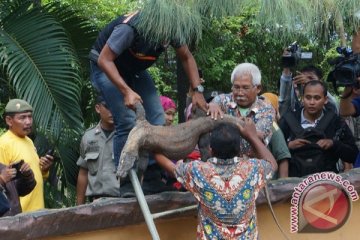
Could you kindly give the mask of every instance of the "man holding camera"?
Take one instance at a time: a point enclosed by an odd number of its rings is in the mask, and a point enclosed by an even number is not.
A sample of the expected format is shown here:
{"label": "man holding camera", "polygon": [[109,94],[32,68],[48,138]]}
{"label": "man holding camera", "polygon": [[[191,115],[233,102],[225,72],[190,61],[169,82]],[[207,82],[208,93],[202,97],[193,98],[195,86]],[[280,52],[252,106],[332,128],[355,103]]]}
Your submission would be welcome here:
{"label": "man holding camera", "polygon": [[[303,106],[302,100],[303,96],[303,86],[308,82],[312,80],[322,80],[323,75],[322,70],[312,65],[308,65],[304,67],[299,71],[297,71],[297,74],[294,78],[290,68],[297,66],[296,65],[296,60],[288,60],[297,57],[292,53],[290,48],[286,48],[284,52],[282,57],[284,66],[282,74],[280,80],[279,103],[279,109],[280,115],[283,115],[289,110],[293,111],[298,110]],[[338,114],[338,106],[334,97],[328,92],[327,94],[328,98],[328,103],[326,104],[326,108],[331,110]]]}
{"label": "man holding camera", "polygon": [[0,193],[5,195],[9,204],[9,209],[2,213],[0,211],[0,217],[9,216],[13,216],[22,212],[22,209],[20,203],[19,196],[25,196],[31,192],[34,188],[36,186],[36,182],[34,178],[34,175],[28,163],[22,163],[18,170],[16,169],[14,165],[7,166],[1,163],[0,164]]}
{"label": "man holding camera", "polygon": [[[340,100],[340,112],[341,116],[351,116],[356,117],[360,115],[360,89],[356,86],[359,86],[360,82],[360,77],[357,77],[357,79],[353,79],[354,81],[358,81],[358,84],[357,84],[346,86]],[[352,47],[352,51],[356,54],[360,54],[360,33],[358,32],[353,35]]]}
{"label": "man holding camera", "polygon": [[34,174],[36,182],[37,183],[34,189],[27,195],[20,198],[21,205],[23,212],[27,212],[42,209],[45,207],[44,201],[43,178],[48,177],[50,167],[53,163],[53,156],[47,155],[39,158],[32,140],[27,136],[31,133],[33,120],[32,115],[33,109],[27,102],[21,99],[11,99],[6,105],[4,113],[4,118],[8,127],[8,131],[3,134],[0,138],[0,163],[7,165],[12,165],[22,159],[31,166],[30,167]]}
{"label": "man holding camera", "polygon": [[[344,91],[343,93],[340,97],[340,115],[345,117],[348,116],[358,117],[360,114],[360,89],[353,86],[347,86]],[[360,78],[359,76],[356,80],[360,83]]]}

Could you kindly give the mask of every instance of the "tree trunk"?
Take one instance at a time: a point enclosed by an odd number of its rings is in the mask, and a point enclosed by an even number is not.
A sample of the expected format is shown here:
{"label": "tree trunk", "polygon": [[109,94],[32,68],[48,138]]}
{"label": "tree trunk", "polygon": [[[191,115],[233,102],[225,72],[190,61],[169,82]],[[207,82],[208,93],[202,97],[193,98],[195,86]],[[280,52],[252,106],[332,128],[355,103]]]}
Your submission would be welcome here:
{"label": "tree trunk", "polygon": [[187,94],[189,87],[189,81],[187,76],[182,65],[181,61],[177,57],[177,89],[178,109],[178,115],[179,123],[185,122],[185,116],[184,112],[186,105],[186,100]]}
{"label": "tree trunk", "polygon": [[338,12],[336,16],[336,26],[338,34],[339,34],[341,47],[345,47],[347,44],[347,43],[345,35],[344,25],[341,13]]}

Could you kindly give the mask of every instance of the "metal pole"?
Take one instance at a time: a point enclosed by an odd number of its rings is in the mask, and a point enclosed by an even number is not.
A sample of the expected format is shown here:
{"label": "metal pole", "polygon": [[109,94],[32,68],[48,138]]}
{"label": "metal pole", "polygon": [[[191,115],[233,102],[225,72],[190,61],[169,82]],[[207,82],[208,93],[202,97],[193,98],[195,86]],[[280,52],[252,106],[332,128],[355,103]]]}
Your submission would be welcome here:
{"label": "metal pole", "polygon": [[136,173],[134,169],[131,169],[129,173],[130,179],[134,188],[136,196],[143,214],[148,228],[152,237],[153,240],[160,240],[153,218],[148,206],[144,195],[138,178]]}
{"label": "metal pole", "polygon": [[197,205],[191,205],[193,206],[189,206],[181,208],[170,210],[158,213],[152,214],[153,219],[156,219],[161,217],[170,215],[175,214],[181,213],[192,210],[197,209]]}

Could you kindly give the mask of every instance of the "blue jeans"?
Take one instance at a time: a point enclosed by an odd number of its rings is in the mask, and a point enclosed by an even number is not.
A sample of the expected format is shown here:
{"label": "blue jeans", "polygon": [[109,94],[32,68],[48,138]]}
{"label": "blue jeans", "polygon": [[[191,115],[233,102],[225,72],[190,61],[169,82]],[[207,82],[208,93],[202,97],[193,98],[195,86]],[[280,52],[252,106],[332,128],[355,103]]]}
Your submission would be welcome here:
{"label": "blue jeans", "polygon": [[[118,167],[121,152],[126,142],[129,133],[135,125],[136,117],[135,112],[124,105],[124,101],[122,93],[121,93],[106,75],[93,61],[90,61],[90,77],[92,84],[99,94],[101,94],[113,116],[115,127],[115,133],[113,141],[114,160],[116,168]],[[136,74],[130,75],[122,75],[125,81],[132,90],[139,94],[143,101],[143,105],[146,113],[146,118],[149,123],[153,125],[164,125],[165,121],[163,109],[153,80],[146,70]]]}

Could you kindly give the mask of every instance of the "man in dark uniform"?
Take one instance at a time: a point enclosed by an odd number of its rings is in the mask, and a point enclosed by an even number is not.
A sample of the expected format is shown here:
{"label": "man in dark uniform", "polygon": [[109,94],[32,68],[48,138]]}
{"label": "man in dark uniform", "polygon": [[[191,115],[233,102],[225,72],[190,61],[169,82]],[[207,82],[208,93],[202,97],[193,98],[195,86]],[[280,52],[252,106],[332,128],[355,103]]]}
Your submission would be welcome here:
{"label": "man in dark uniform", "polygon": [[147,41],[136,28],[136,22],[139,13],[135,13],[119,17],[107,25],[100,33],[90,53],[91,63],[91,80],[94,87],[100,92],[113,115],[115,125],[114,148],[114,160],[117,167],[121,151],[127,139],[130,130],[134,127],[135,121],[135,113],[131,110],[137,102],[141,102],[145,108],[147,120],[154,125],[164,125],[164,113],[157,92],[154,82],[146,69],[155,63],[155,62],[169,44],[174,47],[188,77],[192,88],[194,92],[192,99],[194,104],[206,110],[206,102],[203,96],[203,88],[201,84],[197,66],[193,56],[186,45],[180,45],[173,42],[164,44]]}
{"label": "man in dark uniform", "polygon": [[[165,121],[164,114],[154,82],[146,69],[153,65],[158,58],[168,45],[172,45],[175,49],[177,55],[180,60],[189,79],[190,85],[194,92],[192,98],[193,102],[193,106],[198,106],[205,110],[207,109],[207,105],[203,95],[204,88],[201,84],[197,66],[194,58],[186,45],[181,45],[174,41],[157,43],[145,38],[142,34],[136,27],[136,22],[140,13],[135,13],[119,17],[107,25],[100,33],[90,53],[91,63],[91,80],[94,87],[100,92],[113,115],[115,127],[115,134],[113,142],[114,148],[114,157],[115,165],[118,165],[120,154],[124,146],[130,131],[135,126],[135,113],[131,110],[137,102],[141,102],[145,108],[147,120],[153,125],[163,125]],[[151,166],[150,180],[145,172],[144,181],[152,181],[154,172],[158,172],[159,168],[155,166]],[[157,164],[150,159],[149,164],[154,165]],[[172,36],[164,36],[164,39],[170,39]]]}

